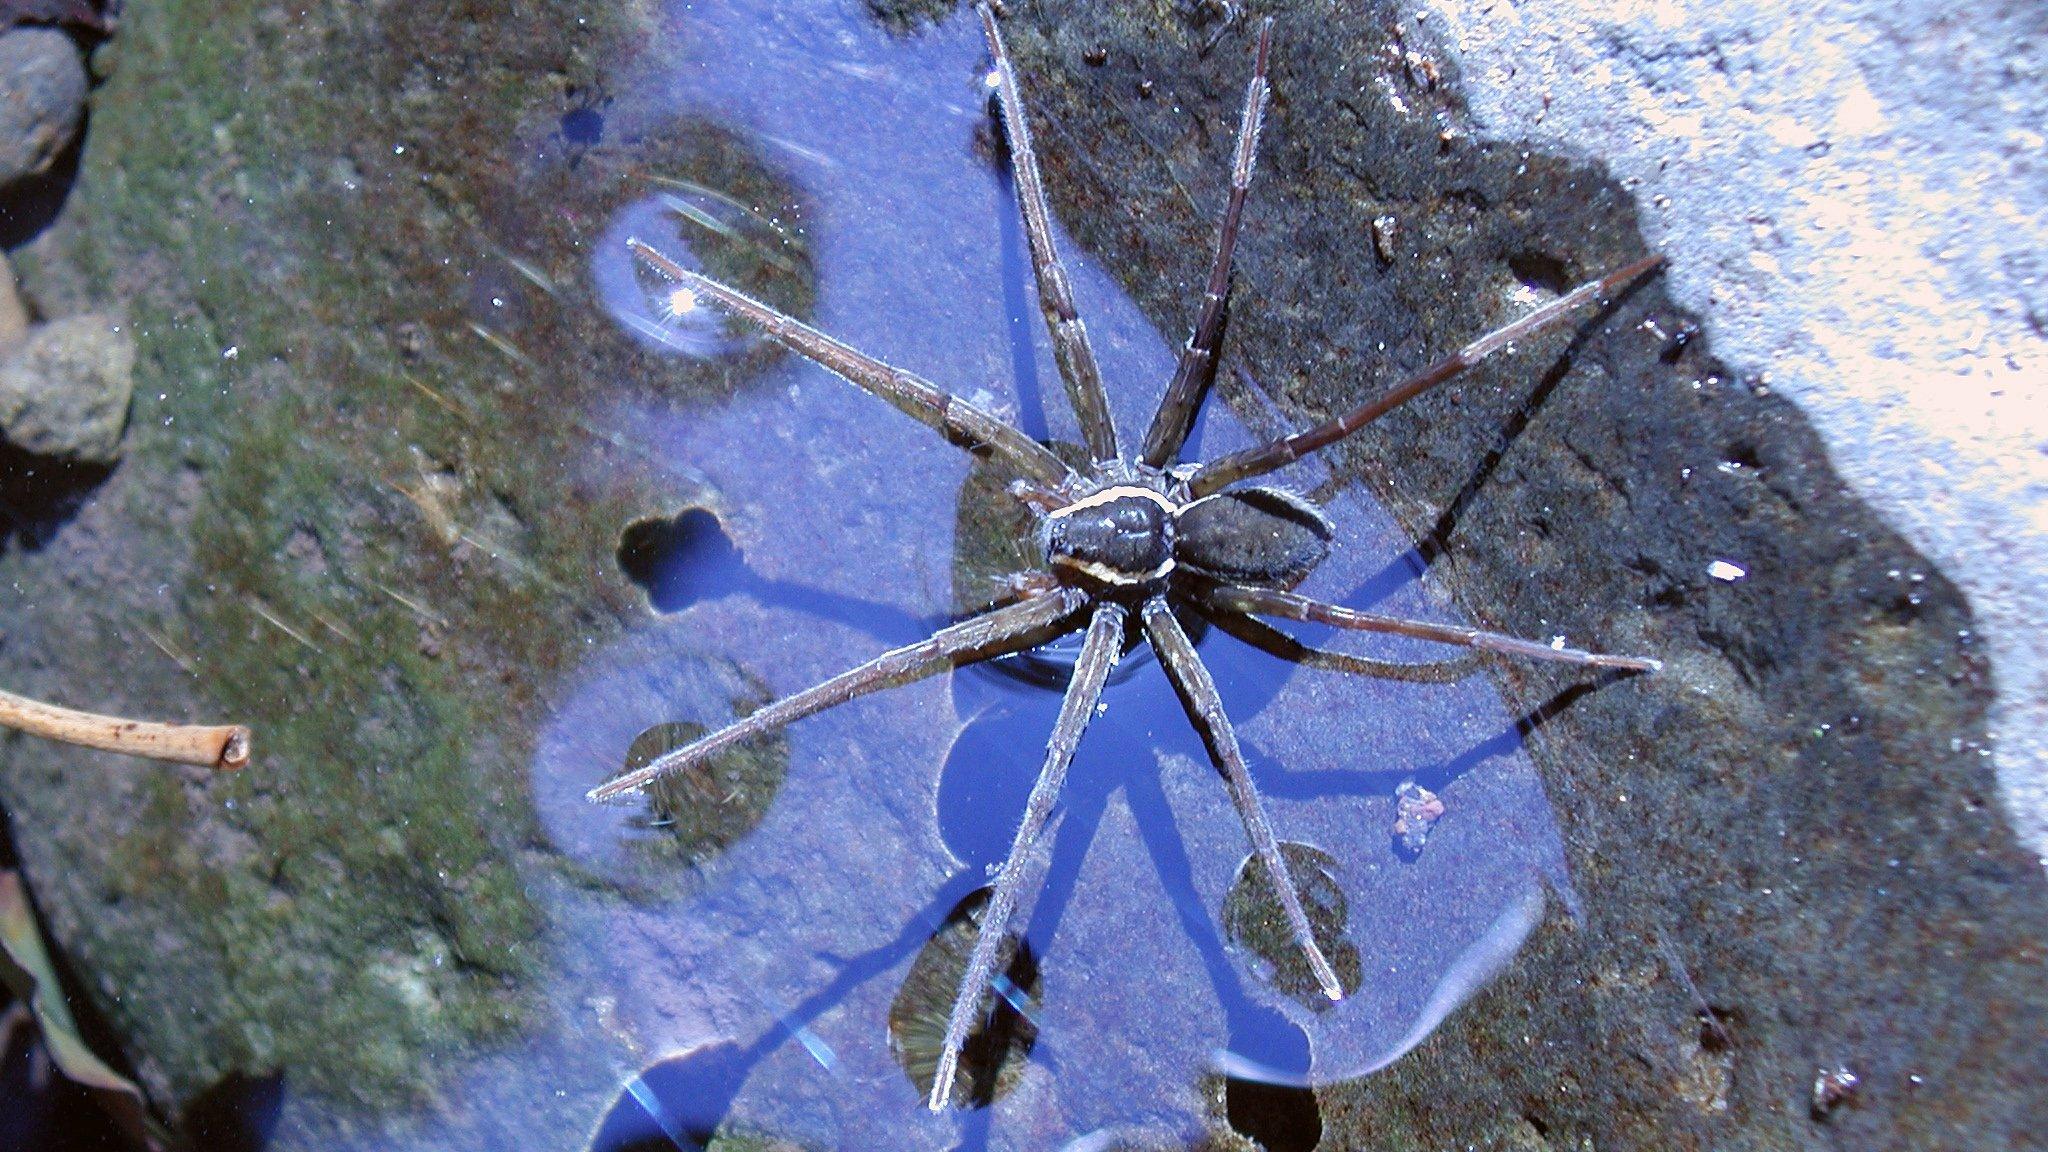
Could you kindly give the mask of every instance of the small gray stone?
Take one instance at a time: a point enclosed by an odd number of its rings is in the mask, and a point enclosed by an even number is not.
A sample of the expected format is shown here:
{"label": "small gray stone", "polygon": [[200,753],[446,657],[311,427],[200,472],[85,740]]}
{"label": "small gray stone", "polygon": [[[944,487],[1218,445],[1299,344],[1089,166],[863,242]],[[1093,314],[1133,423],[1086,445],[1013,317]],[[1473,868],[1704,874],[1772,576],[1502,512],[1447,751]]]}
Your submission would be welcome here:
{"label": "small gray stone", "polygon": [[55,29],[30,27],[13,29],[0,36],[0,187],[47,171],[58,155],[70,144],[80,127],[89,81],[77,48],[66,34]]}
{"label": "small gray stone", "polygon": [[30,324],[29,310],[21,294],[12,266],[4,255],[0,255],[0,353],[15,346],[27,336]]}
{"label": "small gray stone", "polygon": [[88,464],[109,464],[118,459],[132,391],[135,350],[132,336],[110,316],[91,314],[61,319],[31,330],[26,340],[0,358],[0,428],[10,443],[36,455]]}

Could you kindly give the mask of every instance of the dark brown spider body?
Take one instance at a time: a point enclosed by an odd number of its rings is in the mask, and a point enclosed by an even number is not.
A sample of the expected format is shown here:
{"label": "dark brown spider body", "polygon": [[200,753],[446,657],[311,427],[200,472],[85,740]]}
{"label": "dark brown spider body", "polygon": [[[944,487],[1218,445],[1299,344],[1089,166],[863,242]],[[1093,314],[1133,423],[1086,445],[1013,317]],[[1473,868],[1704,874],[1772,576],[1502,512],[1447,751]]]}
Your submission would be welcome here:
{"label": "dark brown spider body", "polygon": [[1219,693],[1178,615],[1184,613],[1272,633],[1287,652],[1320,654],[1251,617],[1263,616],[1415,638],[1522,657],[1630,671],[1656,670],[1653,658],[1605,655],[1460,626],[1386,616],[1313,600],[1291,592],[1330,552],[1334,526],[1317,506],[1280,488],[1244,484],[1349,436],[1387,412],[1588,304],[1605,300],[1657,265],[1654,255],[1586,284],[1465,345],[1376,398],[1312,428],[1200,464],[1177,460],[1212,375],[1223,326],[1233,250],[1265,107],[1271,20],[1262,26],[1233,161],[1231,187],[1198,320],[1135,459],[1121,457],[1100,373],[1058,254],[1016,78],[990,5],[977,6],[996,64],[995,87],[1043,315],[1092,462],[1078,470],[998,417],[903,369],[891,367],[746,295],[685,268],[635,239],[627,243],[649,266],[676,285],[758,325],[768,336],[1015,474],[1014,495],[1037,514],[1042,569],[1012,576],[1013,600],[779,700],[590,791],[591,800],[617,800],[739,743],[871,692],[960,664],[1018,653],[1084,628],[1086,635],[1008,858],[999,870],[956,998],[927,1104],[938,1111],[953,1100],[961,1050],[984,1011],[992,976],[1075,751],[1119,658],[1141,638],[1149,642],[1211,754],[1293,934],[1324,994],[1338,1000],[1346,993],[1316,940]]}
{"label": "dark brown spider body", "polygon": [[1138,483],[1115,483],[1046,514],[1039,536],[1048,568],[1063,581],[1087,589],[1142,595],[1159,592],[1175,567],[1175,521],[1179,506],[1160,490]]}
{"label": "dark brown spider body", "polygon": [[1176,575],[1283,590],[1298,584],[1327,556],[1334,529],[1325,515],[1310,502],[1283,489],[1261,486],[1236,489],[1188,501],[1185,485],[1138,467],[1136,482],[1108,482],[1094,492],[1045,513],[1039,537],[1047,569],[1064,582],[1097,593],[1133,597],[1160,593]]}
{"label": "dark brown spider body", "polygon": [[1218,493],[1186,503],[1176,514],[1176,557],[1185,568],[1213,580],[1281,590],[1296,586],[1327,557],[1335,529],[1320,509],[1300,496],[1275,487],[1257,486]]}

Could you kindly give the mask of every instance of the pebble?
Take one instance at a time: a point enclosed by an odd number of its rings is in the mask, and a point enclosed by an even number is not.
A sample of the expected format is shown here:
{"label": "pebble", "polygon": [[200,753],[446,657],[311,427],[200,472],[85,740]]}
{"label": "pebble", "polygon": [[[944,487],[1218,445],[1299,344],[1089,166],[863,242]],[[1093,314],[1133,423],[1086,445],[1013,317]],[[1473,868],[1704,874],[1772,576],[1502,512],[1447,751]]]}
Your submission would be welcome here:
{"label": "pebble", "polygon": [[9,443],[34,455],[84,464],[110,464],[118,460],[133,390],[134,340],[127,328],[105,314],[82,314],[32,328],[22,342],[0,354],[0,428]]}
{"label": "pebble", "polygon": [[19,343],[29,332],[30,312],[22,298],[12,269],[4,254],[0,254],[0,353]]}
{"label": "pebble", "polygon": [[17,27],[0,35],[0,188],[46,172],[75,137],[80,127],[88,90],[88,76],[77,48],[68,35],[52,28]]}
{"label": "pebble", "polygon": [[1438,794],[1409,779],[1403,782],[1396,790],[1396,821],[1393,832],[1403,851],[1412,856],[1421,852],[1433,828],[1446,811],[1446,806]]}

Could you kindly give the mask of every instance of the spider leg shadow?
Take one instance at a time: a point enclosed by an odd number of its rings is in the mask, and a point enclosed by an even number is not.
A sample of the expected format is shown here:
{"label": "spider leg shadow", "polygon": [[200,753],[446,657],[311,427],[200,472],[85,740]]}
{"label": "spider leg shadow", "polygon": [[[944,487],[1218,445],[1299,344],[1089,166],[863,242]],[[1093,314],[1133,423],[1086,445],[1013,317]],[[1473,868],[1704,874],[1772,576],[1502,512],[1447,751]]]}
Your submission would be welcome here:
{"label": "spider leg shadow", "polygon": [[[1439,793],[1493,757],[1510,755],[1525,745],[1530,737],[1579,700],[1618,680],[1631,678],[1638,674],[1624,670],[1603,670],[1596,676],[1567,686],[1519,717],[1505,730],[1434,767],[1417,772],[1411,777],[1418,785]],[[1551,782],[1543,780],[1543,793],[1547,799],[1552,791]]]}
{"label": "spider leg shadow", "polygon": [[[1425,789],[1439,793],[1495,757],[1509,756],[1527,744],[1530,737],[1581,699],[1615,681],[1634,677],[1637,673],[1625,670],[1607,669],[1588,679],[1572,683],[1530,709],[1500,733],[1433,767],[1416,772],[1409,778]],[[1583,907],[1571,885],[1564,861],[1558,860],[1557,871],[1545,873],[1545,884],[1561,902],[1574,920],[1583,919]],[[1537,771],[1538,794],[1550,809],[1556,836],[1563,836],[1556,795],[1560,782],[1549,779]],[[1413,860],[1418,852],[1400,844],[1397,837],[1394,851],[1404,860]]]}
{"label": "spider leg shadow", "polygon": [[[1398,784],[1409,779],[1433,791],[1440,791],[1494,758],[1510,755],[1525,744],[1528,738],[1585,696],[1618,681],[1632,678],[1640,674],[1625,670],[1606,669],[1562,689],[1517,718],[1499,732],[1432,767],[1413,772],[1394,772],[1363,770],[1267,772],[1261,779],[1261,790],[1265,795],[1292,800],[1311,800],[1333,796],[1390,795]],[[1442,664],[1484,663],[1484,657],[1468,657]]]}
{"label": "spider leg shadow", "polygon": [[[1177,923],[1194,949],[1222,1010],[1232,1051],[1259,1053],[1260,1061],[1282,1071],[1307,1075],[1309,1056],[1308,1040],[1298,1027],[1276,1011],[1258,1002],[1243,984],[1215,919],[1221,910],[1209,908],[1200,894],[1183,834],[1159,778],[1158,749],[1142,730],[1133,731],[1120,724],[1098,722],[1090,731],[1100,737],[1090,744],[1088,769],[1070,777],[1064,801],[1065,809],[1024,935],[1043,956],[1077,890],[1080,873],[1100,827],[1110,796],[1121,787],[1141,842],[1172,905]],[[1147,950],[1167,947],[1165,941],[1147,941]],[[1173,989],[1160,989],[1161,996],[1173,996]]]}
{"label": "spider leg shadow", "polygon": [[[1163,676],[1146,676],[1117,689],[1108,713],[1091,725],[1062,793],[1058,823],[1046,837],[1043,869],[1015,928],[1048,971],[1067,969],[1054,956],[1087,950],[1100,963],[1102,950],[1130,951],[1128,966],[1145,967],[1144,956],[1171,945],[1150,935],[1141,941],[1055,940],[1076,901],[1092,904],[1103,899],[1101,892],[1085,888],[1083,877],[1113,796],[1121,789],[1141,848],[1150,860],[1179,930],[1194,947],[1189,954],[1211,991],[1161,986],[1155,992],[1163,1002],[1214,995],[1228,1049],[1285,1076],[1306,1076],[1310,1049],[1301,1029],[1247,988],[1218,925],[1219,911],[1201,896],[1183,830],[1160,778],[1160,731],[1200,762],[1198,737],[1185,723],[1179,703]],[[1046,708],[1024,706],[987,709],[972,723],[983,730],[963,736],[941,782],[940,822],[945,843],[968,864],[965,876],[980,877],[983,864],[999,859],[1025,796],[994,751],[1043,734]],[[1062,1064],[1063,1043],[1072,1043],[1058,1029],[1044,1029],[1030,1059],[1062,1076],[1079,1070]],[[1190,1079],[1212,1070],[1209,1051],[1152,1053],[1151,1061],[1183,1060]],[[1243,850],[1233,837],[1231,851]]]}
{"label": "spider leg shadow", "polygon": [[[1412,663],[1381,661],[1308,645],[1276,627],[1253,617],[1225,611],[1203,611],[1201,616],[1226,635],[1287,664],[1324,671],[1425,684],[1452,684],[1479,671],[1485,658],[1469,654],[1450,660]],[[1344,796],[1389,796],[1409,772],[1366,769],[1312,770],[1298,767],[1281,771],[1265,770],[1261,775],[1261,791],[1268,796],[1296,800]],[[1286,681],[1285,675],[1250,676],[1233,669],[1231,703],[1233,711],[1246,717],[1256,716],[1270,704]],[[1271,760],[1254,749],[1247,753],[1260,760]]]}
{"label": "spider leg shadow", "polygon": [[1172,895],[1179,923],[1198,954],[1224,1011],[1230,1050],[1241,1055],[1257,1054],[1258,1062],[1274,1070],[1307,1078],[1310,1054],[1307,1037],[1300,1028],[1273,1009],[1256,1002],[1244,987],[1214,917],[1222,911],[1208,909],[1197,892],[1192,865],[1181,833],[1156,773],[1133,773],[1125,788],[1138,829],[1164,888]]}
{"label": "spider leg shadow", "polygon": [[591,1152],[653,1152],[657,1149],[702,1149],[710,1142],[758,1065],[790,1040],[808,1044],[808,1027],[865,982],[891,970],[920,949],[943,926],[950,912],[984,883],[971,869],[949,879],[892,940],[841,960],[835,975],[827,984],[784,1013],[751,1041],[720,1040],[661,1061],[637,1073],[624,1087],[591,1141]]}
{"label": "spider leg shadow", "polygon": [[1648,281],[1638,280],[1598,307],[1584,322],[1575,326],[1565,347],[1553,358],[1526,399],[1516,407],[1468,477],[1429,527],[1419,535],[1414,550],[1394,559],[1385,570],[1366,583],[1376,587],[1397,576],[1397,567],[1419,561],[1424,572],[1449,548],[1449,542],[1471,502],[1492,479],[1505,457],[1566,377],[1590,342],[1605,329],[1606,321]]}

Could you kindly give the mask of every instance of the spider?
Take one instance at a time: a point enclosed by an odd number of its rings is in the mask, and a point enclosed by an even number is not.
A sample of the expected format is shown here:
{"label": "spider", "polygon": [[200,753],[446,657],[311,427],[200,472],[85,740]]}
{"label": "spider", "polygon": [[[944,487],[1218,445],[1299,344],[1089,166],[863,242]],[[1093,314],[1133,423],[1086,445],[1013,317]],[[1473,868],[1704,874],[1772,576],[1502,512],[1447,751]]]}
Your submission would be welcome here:
{"label": "spider", "polygon": [[1657,671],[1657,659],[1595,653],[1472,628],[1393,617],[1322,602],[1292,592],[1328,554],[1335,527],[1316,504],[1281,487],[1250,482],[1356,432],[1391,410],[1588,304],[1607,300],[1660,263],[1654,254],[1579,287],[1467,345],[1370,401],[1312,428],[1205,462],[1180,462],[1179,455],[1212,377],[1231,283],[1232,257],[1267,102],[1272,20],[1262,23],[1236,141],[1230,189],[1198,318],[1137,453],[1122,453],[1094,353],[1053,238],[1047,201],[1014,69],[989,2],[976,8],[994,61],[993,94],[1021,207],[1039,301],[1062,379],[1082,432],[1089,463],[1073,467],[1013,426],[906,370],[886,364],[733,289],[687,269],[637,238],[627,244],[686,304],[707,301],[760,327],[770,338],[926,424],[960,447],[1003,463],[1016,475],[1009,492],[1035,513],[1042,568],[1011,577],[1009,597],[998,605],[771,704],[589,791],[591,801],[617,800],[744,741],[868,693],[945,669],[1022,652],[1078,630],[1086,630],[1036,782],[985,909],[954,1002],[927,1104],[935,1112],[951,1105],[963,1045],[982,1016],[1005,940],[1070,764],[1115,664],[1142,639],[1149,642],[1205,744],[1318,986],[1334,1002],[1346,994],[1317,941],[1217,689],[1174,608],[1222,618],[1269,617],[1392,634],[1526,658],[1633,672]]}

